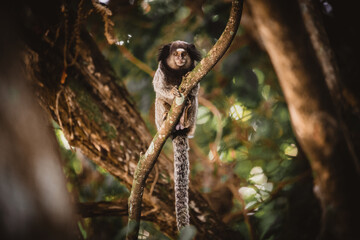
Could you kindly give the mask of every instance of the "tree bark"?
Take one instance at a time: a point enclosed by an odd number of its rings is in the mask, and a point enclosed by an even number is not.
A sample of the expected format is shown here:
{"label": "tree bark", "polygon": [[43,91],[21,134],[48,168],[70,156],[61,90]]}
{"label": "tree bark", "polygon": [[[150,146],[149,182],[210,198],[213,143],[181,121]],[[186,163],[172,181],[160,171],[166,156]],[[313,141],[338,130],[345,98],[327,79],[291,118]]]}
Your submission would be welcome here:
{"label": "tree bark", "polygon": [[353,184],[359,184],[359,176],[343,133],[333,103],[337,99],[332,99],[325,81],[325,76],[319,63],[312,44],[303,22],[297,1],[285,1],[279,0],[270,2],[257,0],[250,0],[249,4],[256,24],[262,39],[276,71],[289,108],[292,124],[297,138],[310,161],[314,176],[315,185],[314,189],[321,203],[323,213],[321,239],[357,239],[358,232],[356,225],[360,212],[360,208],[353,196]]}
{"label": "tree bark", "polygon": [[[36,5],[30,5],[31,11],[37,13],[36,18],[32,19],[32,25],[24,24],[25,40],[27,47],[25,62],[36,93],[41,104],[53,119],[59,123],[71,145],[80,148],[87,157],[116,177],[130,189],[137,162],[141,152],[145,152],[151,140],[151,136],[124,85],[115,75],[113,70],[100,52],[97,46],[87,31],[76,32],[70,19],[76,19],[76,11],[70,8],[66,10],[69,22],[65,25],[64,15],[59,12],[61,8],[59,1],[48,3],[44,1],[39,9]],[[152,171],[149,176],[148,183],[145,187],[143,206],[143,214],[154,220],[163,232],[172,237],[177,236],[174,208],[172,162],[160,155],[158,162],[159,174],[158,179]],[[191,214],[198,232],[199,238],[219,239],[233,233],[217,217],[201,194],[190,187],[190,199],[196,203],[191,210]],[[156,185],[151,195],[149,191],[156,178]],[[72,41],[69,33],[73,31],[76,41]],[[54,10],[50,15],[49,10]],[[70,50],[65,51],[66,47]]]}

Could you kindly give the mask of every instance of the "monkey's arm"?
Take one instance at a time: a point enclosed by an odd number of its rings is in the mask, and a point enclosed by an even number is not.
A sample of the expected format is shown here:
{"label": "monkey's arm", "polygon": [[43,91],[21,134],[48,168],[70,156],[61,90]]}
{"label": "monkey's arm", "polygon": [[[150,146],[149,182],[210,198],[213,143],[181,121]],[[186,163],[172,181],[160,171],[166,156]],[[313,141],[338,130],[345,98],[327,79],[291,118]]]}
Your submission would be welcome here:
{"label": "monkey's arm", "polygon": [[171,106],[171,105],[167,103],[167,102],[160,98],[156,98],[155,101],[155,122],[158,130],[159,130],[162,124],[166,118],[169,110]]}
{"label": "monkey's arm", "polygon": [[153,84],[155,92],[156,92],[157,98],[160,98],[167,102],[167,103],[172,104],[172,102],[174,98],[174,96],[180,96],[180,94],[177,88],[178,87],[167,83],[166,80],[165,76],[163,72],[159,67],[156,72],[153,80]]}

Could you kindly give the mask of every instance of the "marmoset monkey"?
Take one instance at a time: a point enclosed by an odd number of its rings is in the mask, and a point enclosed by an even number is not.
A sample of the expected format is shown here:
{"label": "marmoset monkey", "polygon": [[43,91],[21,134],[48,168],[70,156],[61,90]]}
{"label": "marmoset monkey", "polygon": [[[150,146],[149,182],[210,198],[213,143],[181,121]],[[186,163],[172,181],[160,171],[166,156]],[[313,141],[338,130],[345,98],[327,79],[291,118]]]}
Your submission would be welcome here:
{"label": "marmoset monkey", "polygon": [[[154,89],[156,93],[155,108],[155,120],[158,131],[166,118],[169,110],[174,99],[181,96],[178,89],[183,77],[190,71],[194,69],[195,65],[195,61],[201,61],[201,55],[194,45],[183,41],[175,41],[160,48],[158,58],[159,64],[153,80]],[[188,193],[189,174],[188,137],[193,137],[195,130],[195,124],[198,106],[198,101],[197,97],[199,89],[199,84],[189,94],[185,108],[180,119],[172,133],[172,138],[174,153],[174,166],[175,188],[175,202],[177,225],[179,230],[183,227],[189,224]]]}

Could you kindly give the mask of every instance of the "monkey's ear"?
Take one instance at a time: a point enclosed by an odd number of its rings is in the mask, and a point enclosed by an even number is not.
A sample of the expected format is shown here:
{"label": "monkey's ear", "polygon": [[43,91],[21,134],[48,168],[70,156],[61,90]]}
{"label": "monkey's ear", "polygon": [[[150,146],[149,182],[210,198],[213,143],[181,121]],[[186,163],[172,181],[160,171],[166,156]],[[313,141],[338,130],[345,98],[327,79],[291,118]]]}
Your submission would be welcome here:
{"label": "monkey's ear", "polygon": [[159,49],[158,57],[158,61],[161,61],[167,58],[170,52],[170,48],[171,44],[167,44],[163,46]]}
{"label": "monkey's ear", "polygon": [[202,58],[201,59],[201,54],[196,48],[194,44],[189,44],[188,52],[189,52],[190,57],[194,60],[199,62]]}

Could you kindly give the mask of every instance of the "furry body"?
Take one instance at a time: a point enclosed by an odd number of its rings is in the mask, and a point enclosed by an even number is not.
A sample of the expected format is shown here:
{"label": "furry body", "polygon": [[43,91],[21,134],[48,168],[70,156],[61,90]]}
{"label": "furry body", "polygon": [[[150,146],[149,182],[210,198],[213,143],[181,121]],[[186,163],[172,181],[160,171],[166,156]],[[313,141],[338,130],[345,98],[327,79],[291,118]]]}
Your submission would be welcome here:
{"label": "furry body", "polygon": [[[200,54],[196,49],[194,45],[181,41],[176,41],[161,47],[158,58],[159,64],[153,80],[154,89],[156,93],[155,108],[155,121],[158,130],[166,118],[172,103],[175,97],[180,95],[178,88],[184,76],[195,67],[195,61],[200,61]],[[187,103],[178,124],[172,134],[172,138],[174,153],[175,198],[175,203],[177,223],[179,231],[183,226],[189,225],[188,194],[188,190],[189,176],[188,137],[193,137],[195,130],[195,123],[198,106],[198,101],[197,97],[199,89],[198,84],[190,93],[187,99]]]}

